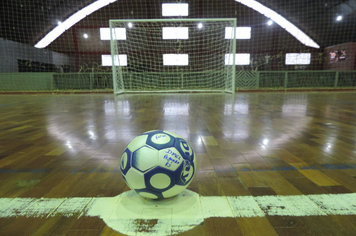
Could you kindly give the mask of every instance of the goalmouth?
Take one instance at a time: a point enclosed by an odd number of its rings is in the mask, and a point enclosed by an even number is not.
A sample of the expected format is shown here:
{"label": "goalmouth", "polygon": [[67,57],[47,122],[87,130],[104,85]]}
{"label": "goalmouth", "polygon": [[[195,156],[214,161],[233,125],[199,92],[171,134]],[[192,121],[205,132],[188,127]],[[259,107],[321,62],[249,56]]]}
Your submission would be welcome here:
{"label": "goalmouth", "polygon": [[204,92],[222,92],[235,93],[235,64],[236,42],[236,18],[231,18],[209,19],[150,19],[128,20],[110,20],[111,53],[113,76],[114,94],[129,92]]}

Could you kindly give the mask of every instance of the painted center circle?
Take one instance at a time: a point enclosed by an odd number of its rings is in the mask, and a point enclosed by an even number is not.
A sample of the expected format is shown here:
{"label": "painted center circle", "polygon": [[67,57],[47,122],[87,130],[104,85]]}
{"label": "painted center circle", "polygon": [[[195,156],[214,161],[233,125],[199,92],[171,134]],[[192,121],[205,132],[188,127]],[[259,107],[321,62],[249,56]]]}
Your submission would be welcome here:
{"label": "painted center circle", "polygon": [[150,183],[154,188],[161,189],[167,188],[171,183],[171,181],[170,177],[165,174],[161,173],[160,173],[153,175],[150,180]]}
{"label": "painted center circle", "polygon": [[156,144],[166,144],[166,143],[170,142],[171,139],[169,135],[167,134],[162,133],[158,133],[158,134],[153,135],[151,139],[152,142]]}

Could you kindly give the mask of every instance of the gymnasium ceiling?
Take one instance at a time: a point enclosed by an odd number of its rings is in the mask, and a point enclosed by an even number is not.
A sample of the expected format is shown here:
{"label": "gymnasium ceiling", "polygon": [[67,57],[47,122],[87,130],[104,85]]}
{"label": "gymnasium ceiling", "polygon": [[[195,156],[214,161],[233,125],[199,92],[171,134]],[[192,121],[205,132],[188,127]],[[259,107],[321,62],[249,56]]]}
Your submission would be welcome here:
{"label": "gymnasium ceiling", "polygon": [[[356,0],[259,0],[259,2],[280,14],[294,24],[308,35],[323,48],[333,45],[348,42],[356,42]],[[0,4],[0,20],[1,26],[0,33],[0,37],[5,39],[32,45],[36,43],[47,33],[56,26],[58,21],[64,20],[77,11],[96,0],[2,0]],[[243,5],[233,0],[185,0],[177,2],[189,2],[190,18],[211,17],[234,17],[238,18],[238,22],[245,22],[245,24],[253,24],[257,26],[267,19],[259,13],[254,11]],[[108,25],[108,19],[112,18],[162,18],[159,7],[162,3],[173,2],[177,1],[149,0],[120,0],[92,14],[92,21],[96,19],[100,21],[97,25],[103,26]],[[339,22],[335,20],[338,15],[343,15],[343,20]],[[83,24],[84,19],[78,24]]]}

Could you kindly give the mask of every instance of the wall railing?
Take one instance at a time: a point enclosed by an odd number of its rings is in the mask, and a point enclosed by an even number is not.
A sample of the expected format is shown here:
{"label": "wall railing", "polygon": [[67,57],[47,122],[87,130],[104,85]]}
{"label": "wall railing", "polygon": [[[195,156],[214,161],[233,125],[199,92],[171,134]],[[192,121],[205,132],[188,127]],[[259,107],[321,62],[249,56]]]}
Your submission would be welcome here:
{"label": "wall railing", "polygon": [[[356,89],[356,71],[237,71],[236,74],[235,84],[236,90],[251,90],[302,89]],[[69,91],[105,91],[110,92],[113,88],[113,81],[111,73],[0,73],[0,92],[39,92],[50,91],[54,92]],[[182,82],[192,84],[200,80],[185,72],[178,72],[171,76],[163,73],[161,83],[162,89],[167,89],[167,86],[179,86]],[[141,82],[143,91],[149,82],[150,73],[127,72],[124,76],[124,82],[125,86],[132,86],[132,78],[138,78]],[[210,83],[221,87],[220,83]],[[206,76],[212,78],[211,76]]]}

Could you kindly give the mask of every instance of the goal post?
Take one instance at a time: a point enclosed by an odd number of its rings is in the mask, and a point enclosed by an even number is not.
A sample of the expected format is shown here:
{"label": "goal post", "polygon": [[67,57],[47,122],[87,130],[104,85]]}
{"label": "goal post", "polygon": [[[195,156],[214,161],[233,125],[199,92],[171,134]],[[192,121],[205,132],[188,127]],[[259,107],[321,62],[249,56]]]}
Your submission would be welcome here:
{"label": "goal post", "polygon": [[210,91],[235,93],[235,64],[236,42],[236,18],[209,18],[207,19],[160,19],[110,20],[111,53],[114,91],[115,94],[126,92],[168,92],[195,91],[199,92]]}

